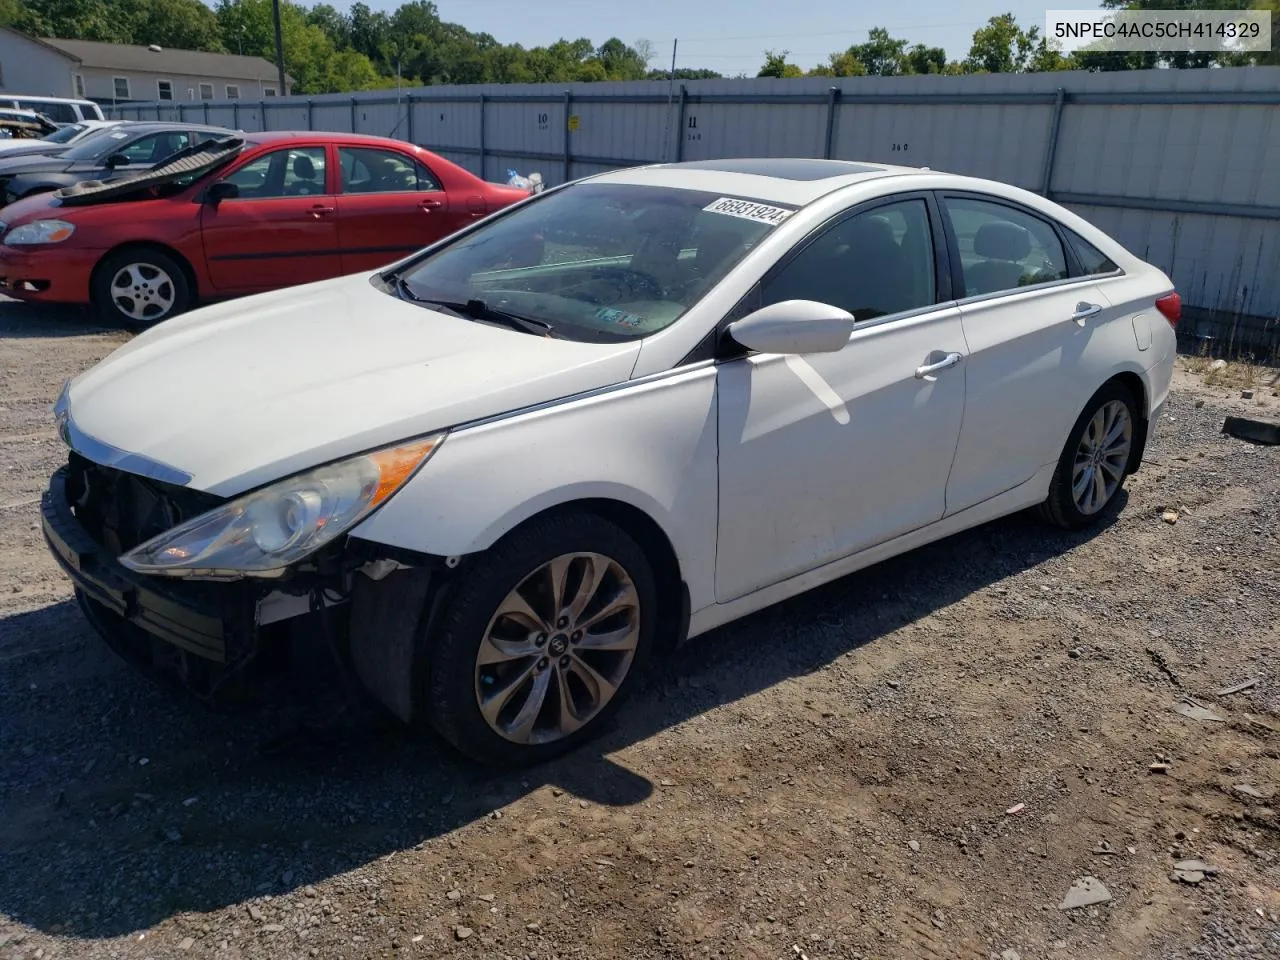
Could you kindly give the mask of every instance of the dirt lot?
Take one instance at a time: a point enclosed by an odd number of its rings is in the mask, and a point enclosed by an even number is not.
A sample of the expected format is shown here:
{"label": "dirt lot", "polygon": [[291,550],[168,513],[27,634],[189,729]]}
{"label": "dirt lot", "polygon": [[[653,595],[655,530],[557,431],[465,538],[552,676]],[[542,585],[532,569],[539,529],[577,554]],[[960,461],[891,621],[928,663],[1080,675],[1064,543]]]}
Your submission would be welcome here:
{"label": "dirt lot", "polygon": [[[1182,360],[1175,395],[1120,516],[1093,535],[1064,536],[1023,517],[1005,520],[862,573],[707,636],[650,673],[612,732],[588,750],[521,777],[482,775],[433,743],[417,744],[361,713],[315,731],[305,701],[216,714],[153,689],[116,662],[84,626],[37,530],[37,497],[63,455],[47,412],[61,382],[127,338],[6,302],[0,312],[0,958],[163,957],[909,958],[1134,958],[1280,956],[1280,451],[1221,436],[1223,414],[1241,409],[1280,417],[1272,373]],[[1074,910],[1058,909],[1075,879],[1098,878],[1111,901]],[[1175,861],[1197,857],[1219,868],[1196,885],[1171,878]],[[1193,719],[1173,710],[1187,696],[1220,719]],[[1242,380],[1253,379],[1254,400],[1240,400]]]}

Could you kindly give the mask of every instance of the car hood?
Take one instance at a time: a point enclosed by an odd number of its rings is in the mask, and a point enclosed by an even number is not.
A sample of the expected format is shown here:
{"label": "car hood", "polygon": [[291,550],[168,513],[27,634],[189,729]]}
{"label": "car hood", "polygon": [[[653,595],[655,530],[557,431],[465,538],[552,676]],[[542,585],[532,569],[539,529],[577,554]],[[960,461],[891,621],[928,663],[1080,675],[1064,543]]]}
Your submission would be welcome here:
{"label": "car hood", "polygon": [[47,215],[51,210],[61,207],[61,203],[57,201],[52,192],[43,192],[26,197],[0,209],[0,220],[7,229],[32,219],[38,219]]}
{"label": "car hood", "polygon": [[[11,177],[31,173],[63,172],[73,169],[72,162],[63,157],[40,154],[34,155],[27,154],[15,157],[6,157],[0,154],[0,176]],[[76,169],[98,169],[96,165],[82,163],[74,167]]]}
{"label": "car hood", "polygon": [[228,497],[322,463],[434,431],[627,380],[633,368],[640,343],[590,344],[541,337],[433,311],[381,292],[366,273],[232,301],[177,317],[141,334],[72,381],[63,400],[69,415],[65,433],[74,448],[93,460]]}
{"label": "car hood", "polygon": [[0,154],[5,160],[20,157],[54,157],[70,149],[69,145],[53,143],[37,140],[0,140]]}

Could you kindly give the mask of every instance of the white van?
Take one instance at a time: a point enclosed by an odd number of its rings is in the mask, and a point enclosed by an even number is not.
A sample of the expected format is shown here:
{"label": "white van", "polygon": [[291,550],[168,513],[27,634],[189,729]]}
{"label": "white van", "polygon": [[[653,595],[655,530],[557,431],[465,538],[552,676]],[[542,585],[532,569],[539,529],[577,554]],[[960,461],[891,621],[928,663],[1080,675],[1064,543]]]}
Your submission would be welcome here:
{"label": "white van", "polygon": [[5,93],[0,95],[0,108],[5,107],[24,110],[32,110],[43,114],[56,123],[61,124],[73,123],[83,120],[105,120],[104,116],[98,104],[88,100],[38,96],[13,95]]}

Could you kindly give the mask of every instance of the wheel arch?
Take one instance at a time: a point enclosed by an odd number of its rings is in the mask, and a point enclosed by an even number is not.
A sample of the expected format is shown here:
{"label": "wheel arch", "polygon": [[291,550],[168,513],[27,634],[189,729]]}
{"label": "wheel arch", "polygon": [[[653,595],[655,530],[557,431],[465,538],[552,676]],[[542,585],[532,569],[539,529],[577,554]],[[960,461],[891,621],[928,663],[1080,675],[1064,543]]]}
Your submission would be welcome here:
{"label": "wheel arch", "polygon": [[1141,375],[1131,370],[1126,370],[1113,375],[1106,383],[1117,383],[1129,390],[1137,404],[1139,415],[1138,422],[1135,426],[1135,435],[1129,458],[1128,473],[1138,473],[1144,457],[1146,444],[1149,433],[1150,401],[1147,386]]}
{"label": "wheel arch", "polygon": [[197,275],[189,259],[174,247],[163,242],[151,240],[131,240],[120,243],[104,252],[95,264],[90,277],[90,290],[92,291],[100,276],[104,265],[111,257],[129,250],[150,250],[164,255],[174,260],[182,270],[188,285],[192,303],[197,301],[200,293]]}
{"label": "wheel arch", "polygon": [[687,635],[690,616],[690,595],[674,545],[664,528],[649,514],[634,504],[604,496],[595,496],[566,501],[545,508],[521,521],[502,536],[509,536],[529,525],[560,514],[576,512],[591,513],[617,526],[638,544],[651,565],[657,586],[659,605],[657,637],[658,648],[669,650],[681,644]]}
{"label": "wheel arch", "polygon": [[652,514],[629,498],[611,495],[611,491],[594,491],[577,496],[568,497],[509,514],[492,525],[476,541],[477,553],[485,551],[529,526],[554,516],[577,512],[591,513],[614,524],[635,540],[651,564],[657,585],[659,600],[657,648],[669,651],[680,645],[687,636],[691,611],[690,592],[674,542],[667,530]]}

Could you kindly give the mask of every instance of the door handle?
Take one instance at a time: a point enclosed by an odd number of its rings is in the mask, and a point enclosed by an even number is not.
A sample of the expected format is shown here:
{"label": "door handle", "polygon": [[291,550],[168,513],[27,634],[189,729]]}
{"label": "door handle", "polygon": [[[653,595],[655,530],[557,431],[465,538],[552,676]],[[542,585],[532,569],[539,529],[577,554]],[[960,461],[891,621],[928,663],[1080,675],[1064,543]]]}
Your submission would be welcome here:
{"label": "door handle", "polygon": [[310,210],[310,212],[313,217],[318,218],[333,213],[335,208],[331,206],[316,204]]}
{"label": "door handle", "polygon": [[434,199],[427,199],[429,200],[424,200],[419,203],[420,208],[425,212],[429,212],[434,209],[440,208],[444,205],[443,201]]}
{"label": "door handle", "polygon": [[1070,318],[1079,326],[1083,327],[1087,319],[1100,313],[1103,309],[1101,305],[1081,301],[1076,304],[1075,311]]}
{"label": "door handle", "polygon": [[914,378],[932,381],[937,380],[932,374],[954,367],[961,361],[962,357],[961,353],[949,353],[945,358],[934,363],[917,367]]}

